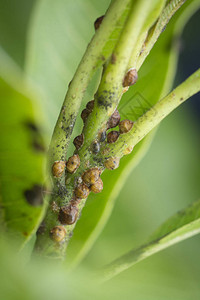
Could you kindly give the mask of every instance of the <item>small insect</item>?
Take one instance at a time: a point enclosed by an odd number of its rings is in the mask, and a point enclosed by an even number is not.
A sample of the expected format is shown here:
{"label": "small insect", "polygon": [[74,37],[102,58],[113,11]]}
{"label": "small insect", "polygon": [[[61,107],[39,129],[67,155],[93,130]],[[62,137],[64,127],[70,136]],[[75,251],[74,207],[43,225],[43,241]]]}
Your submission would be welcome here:
{"label": "small insect", "polygon": [[90,191],[86,184],[82,183],[78,185],[75,189],[75,196],[78,198],[84,199],[88,197]]}
{"label": "small insect", "polygon": [[113,128],[117,126],[119,124],[120,120],[120,115],[118,110],[116,109],[114,113],[112,114],[107,123],[107,129]]}
{"label": "small insect", "polygon": [[104,16],[100,16],[102,17],[97,18],[95,22],[94,23],[95,30],[97,30],[100,26],[103,20]]}
{"label": "small insect", "polygon": [[90,188],[92,192],[96,193],[100,193],[103,189],[103,182],[101,178],[99,178],[93,185],[92,184]]}
{"label": "small insect", "polygon": [[95,155],[96,154],[100,151],[100,146],[99,142],[95,141],[94,141],[92,145],[92,151]]}
{"label": "small insect", "polygon": [[118,131],[112,131],[108,133],[107,138],[107,142],[110,143],[114,143],[118,138],[120,134]]}
{"label": "small insect", "polygon": [[106,131],[103,131],[99,133],[100,136],[99,141],[101,142],[105,141],[106,137]]}
{"label": "small insect", "polygon": [[74,172],[79,168],[80,164],[80,159],[78,154],[75,154],[69,158],[66,164],[66,168],[68,172],[72,174],[72,173],[76,173]]}
{"label": "small insect", "polygon": [[124,78],[123,83],[123,87],[131,86],[131,85],[135,84],[138,78],[137,70],[134,68],[130,68],[132,69],[129,69]]}
{"label": "small insect", "polygon": [[70,205],[62,207],[61,207],[59,212],[58,219],[61,224],[66,225],[70,225],[75,223],[77,219],[78,215],[78,208],[75,206]]}
{"label": "small insect", "polygon": [[83,182],[88,185],[94,184],[99,179],[101,171],[100,173],[100,170],[97,168],[92,168],[88,170],[82,175]]}
{"label": "small insect", "polygon": [[124,120],[120,122],[119,125],[119,130],[121,134],[129,132],[132,128],[133,126],[133,122],[129,120]]}
{"label": "small insect", "polygon": [[76,137],[75,138],[73,142],[73,143],[77,150],[80,149],[83,144],[84,140],[84,135],[82,134],[80,135],[79,135]]}
{"label": "small insect", "polygon": [[134,147],[132,146],[130,146],[124,150],[124,155],[127,155],[131,153]]}
{"label": "small insect", "polygon": [[88,102],[86,106],[86,110],[87,108],[90,113],[93,111],[94,105],[94,100],[92,100]]}
{"label": "small insect", "polygon": [[65,237],[66,235],[66,231],[64,227],[62,226],[56,226],[52,229],[51,229],[50,233],[50,237],[53,241],[57,242],[61,242]]}
{"label": "small insect", "polygon": [[85,123],[90,113],[90,111],[86,108],[84,109],[83,110],[81,114],[81,117],[84,123]]}
{"label": "small insect", "polygon": [[119,167],[119,165],[120,159],[116,157],[111,157],[107,159],[106,159],[104,163],[104,166],[108,169],[113,170]]}
{"label": "small insect", "polygon": [[61,177],[64,172],[66,164],[66,162],[64,161],[55,161],[52,167],[52,172],[53,176],[58,178]]}

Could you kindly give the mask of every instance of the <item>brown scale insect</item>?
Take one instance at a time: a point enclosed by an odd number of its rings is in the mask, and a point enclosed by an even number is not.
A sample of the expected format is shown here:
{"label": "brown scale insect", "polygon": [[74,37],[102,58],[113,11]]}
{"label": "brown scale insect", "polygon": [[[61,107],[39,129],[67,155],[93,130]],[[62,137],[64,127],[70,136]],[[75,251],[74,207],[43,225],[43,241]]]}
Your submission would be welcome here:
{"label": "brown scale insect", "polygon": [[97,30],[100,26],[103,20],[104,16],[105,15],[102,16],[97,18],[94,23],[95,30]]}
{"label": "brown scale insect", "polygon": [[137,70],[134,68],[130,68],[132,69],[129,69],[124,78],[123,83],[123,87],[125,87],[130,86],[135,84],[138,78]]}
{"label": "brown scale insect", "polygon": [[120,120],[120,115],[118,110],[116,109],[114,113],[112,114],[107,123],[107,129],[113,128],[117,126],[119,124]]}
{"label": "brown scale insect", "polygon": [[86,110],[87,108],[90,113],[93,111],[94,107],[94,100],[92,100],[88,102],[86,106]]}
{"label": "brown scale insect", "polygon": [[99,178],[93,185],[92,184],[90,188],[92,192],[96,193],[100,193],[103,189],[103,182],[101,178]]}
{"label": "brown scale insect", "polygon": [[133,126],[133,121],[128,120],[124,120],[120,122],[119,125],[119,130],[121,134],[129,132],[132,128]]}
{"label": "brown scale insect", "polygon": [[104,166],[108,169],[113,170],[119,167],[119,165],[120,159],[116,157],[111,157],[107,159],[106,159],[104,163]]}
{"label": "brown scale insect", "polygon": [[72,174],[72,173],[76,173],[74,172],[79,168],[80,164],[80,159],[78,154],[75,154],[69,158],[66,164],[66,168],[68,172]]}
{"label": "brown scale insect", "polygon": [[132,146],[130,146],[124,150],[124,155],[127,155],[131,153],[134,147]]}
{"label": "brown scale insect", "polygon": [[112,131],[108,133],[107,138],[107,142],[110,143],[114,143],[118,138],[120,134],[118,131]]}
{"label": "brown scale insect", "polygon": [[84,140],[84,135],[82,134],[80,135],[79,135],[76,137],[75,138],[73,142],[73,143],[77,150],[80,149],[83,144]]}
{"label": "brown scale insect", "polygon": [[81,116],[82,119],[84,123],[85,123],[89,115],[93,110],[94,106],[94,100],[92,100],[88,102],[85,109],[82,111]]}
{"label": "brown scale insect", "polygon": [[61,224],[66,225],[71,225],[75,223],[77,219],[78,215],[78,209],[77,207],[72,205],[68,205],[68,206],[61,207],[59,212],[58,219]]}
{"label": "brown scale insect", "polygon": [[92,145],[92,151],[95,155],[96,154],[100,151],[100,143],[98,141],[94,141]]}
{"label": "brown scale insect", "polygon": [[84,123],[85,123],[90,113],[90,111],[86,108],[84,109],[83,110],[81,114],[81,117]]}
{"label": "brown scale insect", "polygon": [[64,161],[55,161],[52,167],[52,172],[53,176],[58,178],[61,177],[64,172],[66,164],[66,162]]}
{"label": "brown scale insect", "polygon": [[82,183],[78,185],[75,189],[75,196],[78,198],[84,199],[88,197],[90,191],[86,184]]}
{"label": "brown scale insect", "polygon": [[101,131],[103,132],[99,132],[99,142],[101,142],[105,141],[106,137],[106,131]]}
{"label": "brown scale insect", "polygon": [[64,227],[62,226],[56,226],[52,229],[51,229],[50,233],[50,237],[53,241],[57,242],[61,242],[65,237],[66,235],[66,231]]}
{"label": "brown scale insect", "polygon": [[101,171],[99,170],[101,169],[96,168],[92,168],[88,170],[82,175],[82,179],[85,184],[89,185],[93,184],[97,181],[99,180]]}

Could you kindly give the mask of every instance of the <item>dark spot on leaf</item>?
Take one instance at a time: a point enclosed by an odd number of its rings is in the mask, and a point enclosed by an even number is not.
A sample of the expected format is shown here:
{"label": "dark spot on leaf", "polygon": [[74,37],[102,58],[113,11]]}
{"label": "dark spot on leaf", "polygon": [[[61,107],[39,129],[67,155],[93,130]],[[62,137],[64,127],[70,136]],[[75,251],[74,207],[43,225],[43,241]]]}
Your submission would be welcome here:
{"label": "dark spot on leaf", "polygon": [[45,152],[45,147],[40,143],[38,142],[40,141],[34,140],[33,139],[33,144],[32,145],[34,149],[35,150],[39,152]]}
{"label": "dark spot on leaf", "polygon": [[32,122],[31,121],[27,121],[25,124],[25,126],[29,128],[32,132],[38,132],[39,131],[37,126]]}
{"label": "dark spot on leaf", "polygon": [[26,190],[24,193],[24,195],[28,203],[33,206],[39,206],[43,204],[43,197],[42,193],[43,189],[42,186],[36,184],[31,188],[33,189]]}
{"label": "dark spot on leaf", "polygon": [[27,237],[28,235],[28,233],[27,232],[23,232],[23,235]]}

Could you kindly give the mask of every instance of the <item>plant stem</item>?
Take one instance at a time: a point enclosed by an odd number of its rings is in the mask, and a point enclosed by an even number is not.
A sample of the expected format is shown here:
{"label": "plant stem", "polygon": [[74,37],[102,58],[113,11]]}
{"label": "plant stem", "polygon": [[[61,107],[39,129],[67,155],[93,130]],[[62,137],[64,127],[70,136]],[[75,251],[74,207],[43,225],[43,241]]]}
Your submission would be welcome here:
{"label": "plant stem", "polygon": [[[136,65],[136,69],[139,70],[148,55],[156,42],[158,38],[171,18],[174,14],[183,4],[186,0],[171,0],[168,4],[163,10],[158,20],[154,26],[153,26],[149,32],[146,40],[144,46],[144,48],[138,58]],[[131,59],[130,66],[135,61],[135,57],[134,54]]]}
{"label": "plant stem", "polygon": [[158,102],[151,108],[142,116],[135,122],[133,128],[127,133],[121,134],[117,141],[113,144],[107,145],[105,147],[109,157],[123,157],[125,150],[129,147],[133,147],[141,140],[154,128],[169,114],[177,107],[193,95],[200,91],[200,69],[199,69],[194,73],[186,80],[176,88],[169,94]]}
{"label": "plant stem", "polygon": [[[118,24],[118,31],[114,34],[119,36],[129,10],[128,7],[131,0],[123,0],[125,1],[116,0],[111,4],[101,25],[88,46],[84,55],[70,84],[55,127],[50,146],[49,152],[50,166],[54,161],[61,160],[65,160],[66,158],[68,146],[70,141],[72,132],[80,106],[83,97],[87,87],[91,79],[98,67],[100,67],[106,60],[109,56],[117,40],[117,36],[115,42],[109,43],[109,38],[115,29],[116,24]],[[107,46],[108,42],[109,44],[109,49]]]}
{"label": "plant stem", "polygon": [[110,279],[139,262],[156,253],[188,238],[200,233],[200,201],[196,201],[191,206],[187,207],[174,215],[158,228],[149,242],[142,246],[138,248],[134,249],[117,259],[113,262],[103,268],[100,273],[100,281],[104,282]]}

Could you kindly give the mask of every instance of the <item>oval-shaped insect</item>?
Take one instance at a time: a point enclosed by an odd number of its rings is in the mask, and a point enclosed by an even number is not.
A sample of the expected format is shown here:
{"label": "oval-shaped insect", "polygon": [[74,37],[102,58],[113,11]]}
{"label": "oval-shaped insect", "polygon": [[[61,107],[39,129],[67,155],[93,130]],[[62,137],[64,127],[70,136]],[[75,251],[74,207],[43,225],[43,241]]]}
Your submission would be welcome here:
{"label": "oval-shaped insect", "polygon": [[66,164],[66,162],[64,161],[55,161],[52,167],[52,172],[53,176],[58,178],[61,177],[64,172]]}
{"label": "oval-shaped insect", "polygon": [[87,108],[90,113],[93,111],[94,105],[94,100],[92,100],[88,102],[86,106],[86,110]]}
{"label": "oval-shaped insect", "polygon": [[80,159],[78,154],[75,154],[69,158],[66,164],[66,168],[68,172],[72,174],[72,173],[76,173],[74,172],[79,168],[80,164]]}
{"label": "oval-shaped insect", "polygon": [[83,144],[84,140],[84,135],[82,134],[80,135],[79,135],[76,137],[75,138],[73,142],[73,143],[77,150],[80,149]]}
{"label": "oval-shaped insect", "polygon": [[95,167],[96,168],[92,168],[88,170],[84,173],[83,172],[82,178],[83,182],[88,185],[94,184],[99,178],[100,177],[100,173],[101,173],[100,169]]}
{"label": "oval-shaped insect", "polygon": [[66,225],[71,225],[75,223],[77,219],[78,215],[78,208],[75,206],[70,205],[62,207],[61,207],[59,212],[58,219],[61,224]]}
{"label": "oval-shaped insect", "polygon": [[100,146],[99,142],[95,141],[94,141],[92,145],[92,151],[95,155],[96,154],[100,151]]}
{"label": "oval-shaped insect", "polygon": [[132,129],[133,125],[134,122],[129,120],[122,120],[119,124],[119,130],[121,134],[126,133],[130,131]]}
{"label": "oval-shaped insect", "polygon": [[112,131],[108,133],[107,138],[107,142],[110,143],[114,143],[118,138],[120,134],[118,131]]}
{"label": "oval-shaped insect", "polygon": [[108,169],[113,170],[119,167],[119,165],[120,159],[116,157],[111,157],[107,159],[106,159],[104,163],[104,166]]}
{"label": "oval-shaped insect", "polygon": [[92,184],[90,188],[92,192],[96,193],[100,193],[103,189],[103,182],[101,178],[99,178],[93,185]]}
{"label": "oval-shaped insect", "polygon": [[123,87],[131,86],[131,85],[135,84],[138,78],[137,70],[134,68],[130,68],[132,69],[129,69],[124,78],[123,83]]}
{"label": "oval-shaped insect", "polygon": [[100,26],[103,20],[104,16],[105,15],[102,16],[97,18],[94,23],[95,30],[97,30]]}
{"label": "oval-shaped insect", "polygon": [[64,227],[62,226],[56,226],[52,229],[51,229],[50,233],[50,237],[53,241],[58,242],[59,242],[63,241],[66,235],[66,231]]}
{"label": "oval-shaped insect", "polygon": [[86,184],[82,183],[78,185],[75,189],[75,196],[78,198],[84,199],[88,197],[90,191]]}
{"label": "oval-shaped insect", "polygon": [[107,129],[113,128],[117,126],[119,124],[120,120],[120,115],[118,110],[116,109],[114,113],[112,114],[107,123]]}

